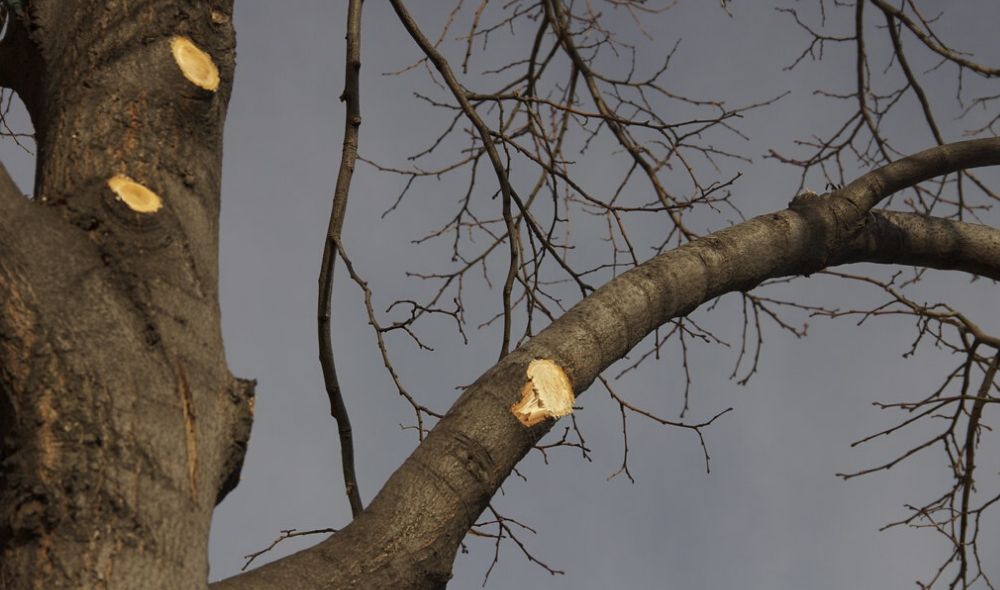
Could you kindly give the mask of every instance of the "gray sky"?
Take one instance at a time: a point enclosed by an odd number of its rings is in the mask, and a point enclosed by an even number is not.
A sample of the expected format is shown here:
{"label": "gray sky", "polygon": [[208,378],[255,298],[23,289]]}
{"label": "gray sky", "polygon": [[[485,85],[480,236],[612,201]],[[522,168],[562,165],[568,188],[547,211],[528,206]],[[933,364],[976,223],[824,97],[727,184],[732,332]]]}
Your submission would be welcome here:
{"label": "gray sky", "polygon": [[[911,320],[886,319],[858,328],[855,320],[809,320],[809,337],[800,341],[769,326],[760,373],[744,387],[729,379],[737,351],[716,346],[694,345],[691,421],[735,408],[705,432],[713,470],[707,475],[696,435],[633,417],[629,420],[630,464],[637,483],[607,477],[621,464],[622,444],[618,408],[596,386],[580,398],[577,415],[594,462],[569,449],[555,449],[547,464],[534,452],[519,467],[527,482],[512,476],[495,502],[501,512],[536,529],[521,536],[532,554],[566,575],[550,576],[506,542],[488,588],[912,588],[914,579],[927,579],[950,548],[931,532],[877,529],[906,515],[903,503],[924,503],[951,484],[940,449],[892,471],[846,482],[834,476],[889,459],[930,430],[851,450],[849,443],[891,423],[894,416],[875,410],[870,402],[915,400],[932,391],[959,359],[928,347],[909,360],[901,358],[916,333]],[[284,528],[343,527],[351,516],[342,488],[335,427],[328,413],[314,338],[316,281],[342,136],[343,3],[314,0],[293,3],[243,2],[237,6],[238,69],[226,130],[220,267],[224,336],[233,373],[258,379],[257,416],[241,484],[216,511],[211,542],[212,580],[237,573],[246,554],[266,546]],[[712,0],[687,1],[652,23],[639,66],[654,67],[679,37],[684,40],[667,77],[671,89],[736,105],[791,92],[776,106],[751,113],[737,125],[750,138],[725,145],[754,161],[729,165],[725,172],[743,171],[733,199],[747,216],[785,207],[797,184],[795,172],[762,157],[771,148],[792,153],[794,139],[825,133],[841,121],[835,107],[811,94],[816,87],[846,91],[854,76],[850,52],[830,48],[827,61],[784,72],[806,42],[787,17],[758,2],[735,2],[731,19]],[[380,220],[404,182],[359,163],[345,231],[346,247],[377,294],[380,313],[393,298],[418,297],[428,290],[403,274],[447,269],[446,249],[410,244],[439,224],[461,196],[461,183],[419,183],[394,213]],[[354,427],[361,492],[366,502],[412,449],[417,437],[398,426],[414,422],[381,365],[358,291],[345,274],[338,274],[333,324],[338,367]],[[387,165],[405,166],[406,156],[426,145],[442,118],[411,97],[415,89],[441,98],[420,70],[397,78],[380,75],[411,64],[417,51],[384,2],[368,2],[364,14],[361,154]],[[433,408],[444,411],[457,394],[456,387],[470,383],[494,362],[500,342],[496,331],[474,329],[498,309],[500,294],[473,283],[468,288],[471,345],[462,347],[448,321],[430,322],[421,332],[437,350],[421,352],[404,339],[390,338],[394,361],[409,391]],[[683,383],[676,354],[620,380],[617,391],[667,417],[677,417]],[[919,295],[931,302],[946,298],[986,329],[998,330],[995,287],[956,273],[935,273]],[[940,33],[995,67],[1000,57],[992,28],[1000,14],[993,2],[966,2],[941,22]],[[776,296],[850,308],[878,302],[878,293],[816,276],[770,291]],[[455,564],[454,588],[478,588],[493,556],[492,540],[470,537]],[[913,152],[933,142],[917,121],[917,103],[908,100],[892,136]],[[738,298],[732,297],[713,316],[699,310],[695,317],[735,344],[739,336]],[[0,157],[23,188],[30,187],[31,160],[6,140],[0,143]],[[499,31],[471,70],[483,70],[526,42]],[[596,187],[622,162],[616,154],[593,150],[582,179]],[[979,486],[997,491],[997,438],[985,436]],[[420,3],[421,23],[433,38],[452,3]],[[987,517],[981,542],[988,556],[1000,550],[1000,511]],[[316,539],[287,541],[255,563],[260,564],[314,543]],[[929,92],[944,105],[954,93],[952,69]],[[720,218],[698,217],[699,231],[719,229],[737,219],[729,212]],[[659,221],[635,224],[648,244],[656,241]],[[946,139],[958,141],[963,126],[948,117]],[[627,19],[605,8],[626,36],[635,34]],[[461,59],[460,44],[450,44],[448,57]],[[471,74],[462,80],[475,90],[478,78]],[[481,168],[483,187],[496,182]],[[998,173],[983,174],[996,185]]]}

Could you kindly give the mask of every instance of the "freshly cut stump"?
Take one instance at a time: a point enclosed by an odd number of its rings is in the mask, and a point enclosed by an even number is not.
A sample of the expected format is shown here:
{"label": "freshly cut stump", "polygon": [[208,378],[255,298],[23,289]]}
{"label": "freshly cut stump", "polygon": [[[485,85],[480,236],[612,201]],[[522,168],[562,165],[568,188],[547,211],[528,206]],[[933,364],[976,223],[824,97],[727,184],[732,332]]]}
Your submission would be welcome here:
{"label": "freshly cut stump", "polygon": [[528,378],[521,391],[522,399],[510,408],[517,419],[526,427],[531,427],[548,418],[556,419],[571,413],[575,399],[570,379],[559,365],[549,359],[535,359],[529,363],[526,373]]}
{"label": "freshly cut stump", "polygon": [[143,185],[124,175],[118,174],[107,180],[107,184],[120,200],[133,210],[140,213],[154,213],[162,207],[162,199],[154,192]]}
{"label": "freshly cut stump", "polygon": [[186,79],[202,89],[214,92],[218,89],[220,79],[218,70],[209,54],[202,50],[186,37],[176,36],[171,41],[171,48],[175,61]]}

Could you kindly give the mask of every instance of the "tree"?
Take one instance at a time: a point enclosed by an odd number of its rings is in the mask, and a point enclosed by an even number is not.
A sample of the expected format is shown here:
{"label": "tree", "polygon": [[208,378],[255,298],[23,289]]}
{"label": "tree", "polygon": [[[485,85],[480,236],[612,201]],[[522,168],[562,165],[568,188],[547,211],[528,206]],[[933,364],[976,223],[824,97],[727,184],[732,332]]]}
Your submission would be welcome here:
{"label": "tree", "polygon": [[[942,129],[911,52],[969,78],[995,79],[999,71],[949,47],[911,2],[901,8],[879,0],[835,9],[853,26],[845,36],[814,27],[832,9],[821,2],[819,16],[786,11],[813,39],[800,60],[845,43],[855,55],[854,87],[829,97],[851,104],[838,129],[802,144],[803,156],[773,151],[771,157],[801,170],[801,184],[786,208],[707,234],[694,230],[708,212],[733,209],[736,177],[726,167],[741,156],[717,145],[717,134],[738,133],[737,119],[772,103],[768,100],[736,108],[675,93],[661,82],[669,66],[627,69],[632,53],[590,6],[549,0],[511,4],[489,25],[477,9],[467,32],[467,54],[504,26],[530,32],[520,58],[502,59],[491,91],[472,91],[399,0],[390,2],[441,89],[424,100],[451,112],[453,121],[431,148],[461,147],[458,157],[439,168],[390,169],[414,182],[464,168],[472,178],[458,214],[438,233],[454,235],[456,271],[426,276],[436,285],[424,301],[400,299],[387,316],[376,313],[369,289],[340,238],[358,139],[361,2],[352,0],[349,10],[344,161],[334,199],[319,303],[321,347],[332,411],[340,422],[346,486],[358,515],[350,525],[311,549],[217,584],[219,588],[324,587],[439,587],[448,580],[458,547],[516,464],[551,430],[555,417],[519,420],[512,408],[537,394],[564,396],[567,381],[577,396],[598,380],[626,414],[647,413],[620,396],[601,372],[645,341],[651,354],[674,340],[717,338],[685,318],[700,305],[735,292],[747,311],[749,373],[755,370],[762,316],[792,331],[781,302],[752,290],[773,279],[818,273],[855,261],[957,270],[994,280],[1000,276],[997,230],[972,222],[997,195],[977,168],[1000,164],[994,95],[984,94],[969,103],[974,139],[956,142]],[[30,113],[38,157],[32,198],[27,200],[4,173],[0,179],[0,370],[3,459],[0,581],[11,587],[205,587],[208,568],[206,545],[212,508],[237,484],[252,417],[253,383],[232,377],[224,359],[219,315],[217,246],[223,122],[233,78],[235,42],[230,2],[108,4],[100,11],[76,1],[5,2],[6,34],[0,47],[0,86],[16,91]],[[942,446],[952,459],[953,487],[913,513],[910,524],[932,523],[954,543],[937,581],[965,587],[984,580],[976,542],[980,516],[997,498],[973,484],[984,414],[995,401],[998,339],[953,309],[920,304],[906,293],[914,281],[839,274],[883,288],[891,305],[857,314],[906,313],[918,318],[921,335],[961,354],[962,363],[940,388],[905,406],[923,423],[945,414],[944,429],[912,449]],[[350,434],[326,325],[335,259],[362,289],[385,363],[400,392],[412,404],[420,443],[364,510],[351,465]],[[441,415],[411,396],[398,378],[384,341],[388,333],[410,334],[419,344],[418,323],[440,315],[464,325],[463,280],[505,254],[500,313],[500,358]],[[607,225],[611,250],[596,263],[574,256],[565,220],[583,209]],[[935,147],[902,151],[885,133],[903,96],[916,101]],[[577,154],[611,146],[625,164],[616,188],[592,190],[578,181]],[[626,228],[636,214],[662,216],[657,255],[645,262]],[[645,23],[657,10],[643,2],[610,2]],[[900,86],[885,90],[873,72],[887,62]],[[874,208],[899,193],[910,212]],[[689,423],[653,418],[698,433],[715,418]],[[832,184],[822,196],[804,190],[806,179]],[[846,313],[799,303],[797,308],[818,316]],[[569,431],[554,444],[587,450]],[[495,515],[493,526],[509,533],[510,523]],[[481,239],[478,249],[460,238],[464,232]],[[871,48],[888,49],[875,66]]]}

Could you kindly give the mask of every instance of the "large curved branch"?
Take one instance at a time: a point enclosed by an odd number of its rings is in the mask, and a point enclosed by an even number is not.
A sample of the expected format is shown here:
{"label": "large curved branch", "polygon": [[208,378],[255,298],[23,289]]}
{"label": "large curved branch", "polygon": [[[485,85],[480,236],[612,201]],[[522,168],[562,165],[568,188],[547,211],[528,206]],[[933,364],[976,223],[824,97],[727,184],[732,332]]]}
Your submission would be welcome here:
{"label": "large curved branch", "polygon": [[[548,358],[565,370],[578,394],[589,387],[601,372],[666,321],[685,314],[724,293],[749,290],[769,278],[815,272],[829,265],[863,261],[921,263],[940,268],[959,268],[1000,278],[998,231],[955,222],[943,222],[898,214],[868,214],[868,208],[893,192],[934,176],[976,166],[1000,165],[1000,139],[959,143],[933,148],[866,174],[829,198],[816,198],[806,205],[764,215],[704,237],[652,259],[606,284],[490,369],[463,393],[447,414],[388,481],[364,513],[344,530],[314,547],[217,584],[216,588],[273,588],[394,587],[437,588],[447,583],[457,546],[513,467],[552,426],[551,419],[527,429],[512,415],[511,406],[519,400],[528,363],[535,358]],[[944,254],[928,250],[949,243]],[[986,252],[969,252],[981,243]]]}

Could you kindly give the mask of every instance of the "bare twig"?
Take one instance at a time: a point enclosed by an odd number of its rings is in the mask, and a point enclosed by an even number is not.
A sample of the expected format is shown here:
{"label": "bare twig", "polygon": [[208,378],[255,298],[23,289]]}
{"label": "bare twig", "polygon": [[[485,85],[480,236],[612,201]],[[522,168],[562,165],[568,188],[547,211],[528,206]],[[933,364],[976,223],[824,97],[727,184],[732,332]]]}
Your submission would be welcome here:
{"label": "bare twig", "polygon": [[296,537],[313,535],[318,534],[328,534],[338,532],[338,529],[328,528],[300,531],[292,529],[281,530],[279,536],[272,541],[267,547],[244,556],[245,562],[240,571],[245,571],[256,558],[270,551],[284,540]]}

